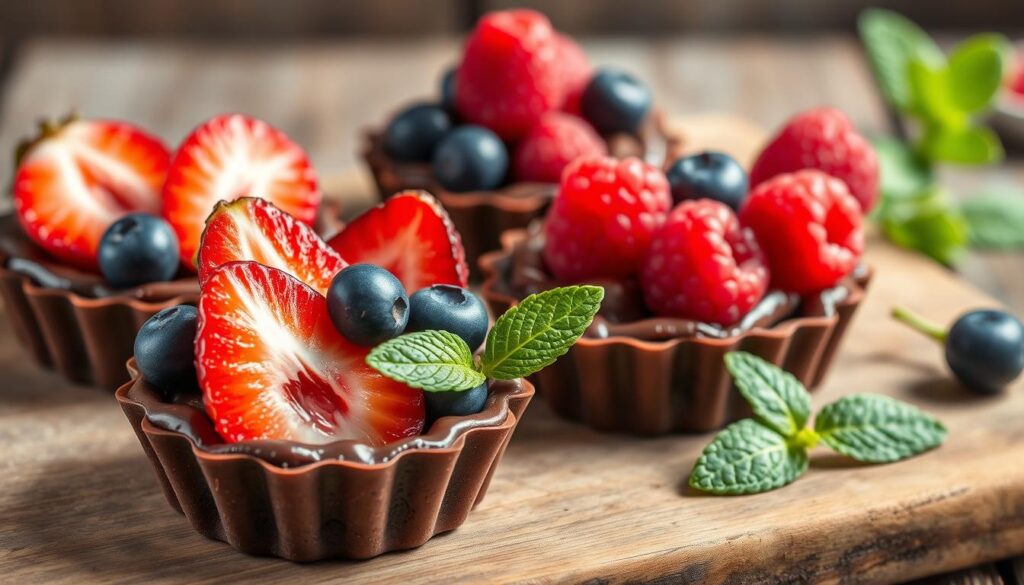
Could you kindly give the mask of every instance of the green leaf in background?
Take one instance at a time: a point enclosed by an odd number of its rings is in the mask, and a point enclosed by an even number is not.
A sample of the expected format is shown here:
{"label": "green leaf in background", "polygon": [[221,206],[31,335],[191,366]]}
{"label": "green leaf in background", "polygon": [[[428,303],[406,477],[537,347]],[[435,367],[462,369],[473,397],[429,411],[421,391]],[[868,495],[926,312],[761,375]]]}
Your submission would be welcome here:
{"label": "green leaf in background", "polygon": [[864,394],[855,394],[846,396],[822,409],[816,417],[815,428],[822,442],[838,452],[860,461],[876,463],[892,462],[909,457],[939,446],[945,439],[947,432],[941,422],[913,406],[882,395]]}
{"label": "green leaf in background", "polygon": [[366,360],[369,365],[388,377],[427,391],[454,391],[473,389],[486,381],[485,375],[475,369],[471,350],[461,338],[449,331],[427,330],[403,335],[378,345],[367,356]]}
{"label": "green leaf in background", "polygon": [[998,137],[990,128],[981,126],[957,128],[937,126],[927,128],[920,140],[921,153],[933,160],[962,164],[987,164],[1001,161],[1005,152]]}
{"label": "green leaf in background", "polygon": [[725,363],[738,390],[751,406],[755,417],[762,423],[786,437],[792,437],[804,428],[810,416],[810,395],[799,381],[791,374],[755,355],[745,352],[728,352],[725,357]]}
{"label": "green leaf in background", "polygon": [[964,201],[961,205],[961,210],[966,222],[971,247],[982,249],[1024,249],[1024,192],[998,192],[984,195]]}
{"label": "green leaf in background", "polygon": [[934,175],[929,165],[923,160],[903,141],[889,137],[874,139],[873,144],[878,155],[880,166],[880,189],[883,197],[894,198],[908,197],[921,192],[934,182]]}
{"label": "green leaf in background", "polygon": [[791,483],[806,471],[809,463],[806,450],[800,447],[790,446],[782,435],[752,419],[744,419],[730,425],[720,432],[704,450],[698,459],[689,477],[689,485],[698,490],[721,495],[737,495],[763,492],[778,488]]}
{"label": "green leaf in background", "polygon": [[911,59],[908,64],[907,73],[911,96],[911,105],[907,111],[925,120],[926,125],[940,127],[961,128],[967,126],[969,118],[967,114],[955,106],[949,94],[948,69],[945,65],[930,65],[919,59]]}
{"label": "green leaf in background", "polygon": [[945,192],[937,188],[930,188],[912,196],[901,198],[884,199],[878,209],[877,216],[885,235],[896,245],[923,253],[944,265],[952,265],[964,252],[967,241],[967,225],[957,208],[951,204]]}
{"label": "green leaf in background", "polygon": [[974,113],[988,108],[1002,86],[1004,65],[1010,50],[1010,45],[1006,38],[997,34],[979,34],[971,37],[959,44],[950,55],[948,61],[947,91],[951,103],[962,111]]}
{"label": "green leaf in background", "polygon": [[599,308],[605,291],[602,287],[584,285],[557,288],[529,296],[498,318],[489,334],[482,360],[482,370],[487,377],[502,380],[528,376],[553,363],[557,358],[566,353],[591,323]]}
{"label": "green leaf in background", "polygon": [[858,27],[861,38],[886,100],[892,105],[902,110],[910,109],[912,101],[907,76],[907,67],[911,58],[915,58],[923,62],[938,65],[943,62],[943,54],[930,36],[914,23],[897,13],[888,10],[871,8],[862,12],[858,20]]}

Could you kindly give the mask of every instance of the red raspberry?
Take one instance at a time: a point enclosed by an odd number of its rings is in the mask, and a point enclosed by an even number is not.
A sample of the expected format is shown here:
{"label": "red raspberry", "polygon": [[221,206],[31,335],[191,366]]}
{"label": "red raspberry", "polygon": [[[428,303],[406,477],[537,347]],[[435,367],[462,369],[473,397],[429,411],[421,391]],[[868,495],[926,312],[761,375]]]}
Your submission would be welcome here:
{"label": "red raspberry", "polygon": [[560,107],[564,99],[565,86],[562,77],[562,67],[558,60],[558,43],[553,29],[546,16],[534,11],[521,9],[489,13],[481,19],[467,42],[462,61],[457,72],[456,105],[461,117],[467,122],[488,127],[506,141],[512,141],[527,133],[545,112]]}
{"label": "red raspberry", "polygon": [[762,151],[754,165],[750,175],[750,183],[753,187],[779,174],[810,168],[821,170],[845,182],[865,213],[872,208],[878,196],[879,186],[879,164],[877,156],[871,144],[858,133],[844,113],[834,108],[819,108],[806,111],[792,118],[767,147]]}
{"label": "red raspberry", "polygon": [[566,281],[605,278],[623,278],[639,271],[652,234],[661,224],[671,204],[668,182],[661,170],[636,158],[617,159],[606,157],[584,157],[576,160],[567,167],[562,176],[559,191],[546,217],[544,257],[548,267],[557,278]]}
{"label": "red raspberry", "polygon": [[557,183],[564,168],[571,162],[581,156],[602,156],[607,154],[607,145],[588,123],[580,118],[562,112],[547,112],[519,144],[515,152],[514,169],[516,180]]}
{"label": "red raspberry", "polygon": [[562,110],[576,115],[580,114],[579,101],[592,75],[592,67],[582,48],[571,37],[555,33],[558,46],[558,59],[562,68],[562,78],[565,85],[565,96]]}
{"label": "red raspberry", "polygon": [[659,315],[691,319],[723,325],[733,325],[764,298],[768,282],[768,272],[764,257],[751,230],[741,227],[737,217],[728,206],[710,199],[684,201],[673,209],[662,226],[654,233],[642,272],[642,283],[645,300],[649,308]]}
{"label": "red raspberry", "polygon": [[752,191],[740,212],[740,222],[753,230],[767,258],[773,287],[802,294],[816,292],[832,286],[855,268],[864,248],[863,215],[856,200],[843,182],[820,171],[808,169],[794,173],[779,175],[761,184]]}

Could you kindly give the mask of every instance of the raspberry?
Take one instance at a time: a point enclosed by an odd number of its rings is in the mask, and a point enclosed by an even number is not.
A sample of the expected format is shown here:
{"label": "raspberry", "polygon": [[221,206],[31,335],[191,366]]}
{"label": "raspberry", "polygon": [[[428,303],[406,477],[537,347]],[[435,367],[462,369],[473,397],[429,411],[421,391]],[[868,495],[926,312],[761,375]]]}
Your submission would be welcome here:
{"label": "raspberry", "polygon": [[562,79],[565,86],[565,96],[561,110],[578,115],[580,111],[580,98],[590,79],[593,71],[586,55],[580,46],[570,37],[555,33],[558,47],[558,57],[562,70]]}
{"label": "raspberry", "polygon": [[515,153],[514,168],[516,180],[558,183],[564,168],[571,162],[581,156],[601,156],[607,154],[606,144],[591,126],[580,118],[559,112],[550,112],[545,114],[519,144]]}
{"label": "raspberry", "polygon": [[805,170],[794,173],[779,175],[761,184],[752,191],[740,213],[741,224],[752,229],[766,256],[773,287],[802,294],[816,292],[832,286],[855,268],[863,250],[863,215],[856,200],[843,182],[818,170]]}
{"label": "raspberry", "polygon": [[728,326],[736,323],[764,298],[768,282],[768,272],[763,255],[751,230],[741,227],[736,215],[724,204],[708,199],[684,201],[671,211],[663,225],[654,234],[643,268],[642,283],[645,300],[649,308],[659,315],[691,319]]}
{"label": "raspberry", "polygon": [[558,193],[546,217],[544,257],[548,267],[557,278],[566,281],[605,278],[624,278],[639,271],[652,234],[662,223],[671,205],[668,181],[659,169],[636,158],[617,159],[606,157],[584,157],[572,162],[563,173]]}
{"label": "raspberry", "polygon": [[490,13],[482,18],[467,42],[463,58],[457,73],[456,106],[464,121],[488,127],[506,141],[512,141],[527,133],[545,112],[560,107],[564,99],[565,86],[562,77],[562,67],[558,60],[558,44],[554,30],[546,17],[532,10],[511,10]]}
{"label": "raspberry", "polygon": [[877,199],[879,186],[879,162],[873,147],[856,130],[843,112],[832,108],[820,108],[806,111],[793,117],[757,158],[750,175],[750,183],[753,187],[779,174],[810,168],[821,170],[845,182],[865,213],[870,211]]}

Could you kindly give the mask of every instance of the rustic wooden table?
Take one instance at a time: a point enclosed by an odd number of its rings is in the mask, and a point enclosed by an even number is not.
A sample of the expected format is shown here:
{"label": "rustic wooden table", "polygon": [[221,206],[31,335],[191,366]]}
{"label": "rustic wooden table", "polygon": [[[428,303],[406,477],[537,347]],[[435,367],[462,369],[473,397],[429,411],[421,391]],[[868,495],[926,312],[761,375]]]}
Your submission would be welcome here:
{"label": "rustic wooden table", "polygon": [[[1,86],[0,153],[8,152],[39,116],[60,114],[73,106],[86,116],[123,118],[138,123],[176,144],[195,124],[214,114],[235,109],[269,120],[305,146],[323,175],[352,177],[360,165],[357,156],[358,129],[382,121],[390,110],[414,95],[432,95],[440,72],[454,59],[457,44],[450,40],[267,46],[40,41],[22,45],[0,62],[10,64]],[[6,369],[0,377],[0,445],[5,454],[0,460],[0,577],[25,581],[129,581],[142,579],[151,564],[164,580],[187,577],[181,555],[215,548],[215,555],[197,561],[203,580],[268,574],[285,579],[290,567],[264,561],[242,568],[234,552],[196,536],[160,500],[139,448],[124,441],[96,441],[95,435],[111,424],[130,435],[108,396],[67,387],[55,376],[15,365],[21,357],[5,322],[0,332],[0,361]],[[732,112],[772,129],[794,111],[825,103],[844,109],[866,133],[886,133],[890,123],[856,42],[847,37],[821,37],[787,41],[757,37],[718,39],[695,37],[677,40],[619,39],[584,43],[594,63],[628,68],[650,82],[661,106],[675,113]],[[962,269],[967,278],[1020,313],[1024,311],[1024,272],[1020,255],[973,255]],[[979,566],[942,579],[946,582],[999,583],[1024,579],[1020,560]],[[977,173],[949,172],[949,180],[968,193],[992,182],[1021,181],[1024,169],[1018,162]],[[160,550],[142,537],[154,527],[118,525],[130,517],[139,521],[139,498],[152,507],[152,522],[170,524]],[[985,299],[936,269],[924,267],[928,277],[950,282],[949,303]],[[502,499],[499,489],[522,484],[528,478],[498,473],[489,502],[512,507],[517,501]],[[562,432],[548,412],[540,411],[530,423],[533,433]],[[369,182],[342,187],[357,196],[349,205],[354,209],[371,203]],[[971,564],[964,548],[953,561],[934,560],[938,571]],[[25,437],[37,434],[64,451],[35,451]],[[338,571],[337,577],[374,578],[368,564]],[[75,532],[92,528],[99,534],[117,533],[110,542],[75,538]],[[614,444],[591,438],[584,455],[596,457]],[[852,351],[842,371],[853,372],[869,353]],[[327,573],[300,567],[294,573],[319,582]],[[513,440],[509,457],[519,460],[530,445]],[[680,478],[693,459],[688,455],[673,460]],[[798,580],[812,574],[793,567],[780,573]],[[95,500],[123,497],[126,514],[117,513],[120,505]],[[0,185],[9,183],[11,167],[0,167]],[[216,558],[235,560],[219,573]],[[785,561],[787,555],[766,549],[760,552]],[[882,320],[883,302],[868,313]],[[632,441],[621,444],[623,452],[640,448]],[[93,413],[108,405],[112,411],[96,419]],[[81,518],[90,525],[72,525],[69,518]],[[992,560],[982,549],[974,560]],[[108,565],[120,565],[124,572],[109,572]],[[67,401],[57,415],[50,406]],[[676,551],[665,549],[666,564]],[[92,449],[86,457],[75,448]],[[587,576],[579,571],[561,576]],[[652,576],[636,569],[635,576]],[[607,504],[625,504],[613,498]]]}

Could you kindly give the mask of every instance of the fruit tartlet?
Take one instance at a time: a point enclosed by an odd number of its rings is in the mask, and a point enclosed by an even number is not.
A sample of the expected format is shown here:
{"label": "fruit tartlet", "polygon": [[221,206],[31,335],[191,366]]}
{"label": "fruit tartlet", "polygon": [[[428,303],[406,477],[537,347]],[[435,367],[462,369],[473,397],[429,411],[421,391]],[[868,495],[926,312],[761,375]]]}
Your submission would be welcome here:
{"label": "fruit tartlet", "polygon": [[14,213],[0,218],[0,288],[8,315],[20,340],[40,364],[58,369],[67,379],[113,389],[129,378],[123,363],[132,355],[133,339],[142,323],[164,308],[198,300],[199,290],[193,260],[206,217],[217,202],[245,195],[265,197],[302,220],[334,234],[340,227],[335,208],[318,215],[321,198],[315,174],[305,153],[282,133],[263,122],[237,114],[215,117],[196,128],[173,153],[156,136],[125,122],[69,118],[42,124],[38,136],[20,146],[13,186]]}
{"label": "fruit tartlet", "polygon": [[406,189],[425,189],[436,195],[448,211],[462,235],[470,264],[474,269],[480,253],[499,248],[498,234],[503,230],[522,227],[543,214],[554,194],[562,169],[575,157],[587,155],[641,156],[660,164],[666,159],[666,151],[680,149],[680,140],[672,137],[652,112],[651,90],[631,74],[611,69],[593,69],[582,49],[573,39],[555,30],[544,15],[526,9],[492,12],[483,16],[467,40],[459,63],[442,77],[439,100],[411,103],[396,113],[384,128],[367,132],[364,156],[383,198]]}
{"label": "fruit tartlet", "polygon": [[877,194],[877,158],[840,111],[819,108],[795,117],[760,154],[750,179],[736,160],[720,152],[699,152],[671,163],[665,172],[639,160],[590,157],[575,160],[563,174],[557,196],[543,221],[502,235],[503,250],[485,255],[480,262],[485,279],[481,293],[494,311],[504,310],[528,294],[570,283],[600,284],[607,294],[601,312],[566,358],[534,378],[538,391],[557,413],[599,429],[646,434],[711,430],[748,414],[744,401],[737,400],[722,359],[726,352],[744,350],[781,366],[811,388],[821,382],[867,286],[871,272],[861,261],[864,239],[862,223]]}
{"label": "fruit tartlet", "polygon": [[[354,220],[328,244],[305,225],[258,198],[219,205],[208,221],[198,253],[200,296],[197,307],[175,306],[146,321],[136,339],[132,381],[117,390],[117,397],[156,471],[170,505],[184,513],[197,531],[248,553],[305,561],[331,557],[364,558],[421,545],[436,534],[456,529],[480,500],[534,389],[525,379],[564,354],[595,316],[603,293],[598,287],[580,286],[552,290],[528,299],[490,326],[484,302],[465,288],[466,271],[460,239],[440,205],[425,193],[405,193]],[[486,351],[473,355],[486,339]]]}

